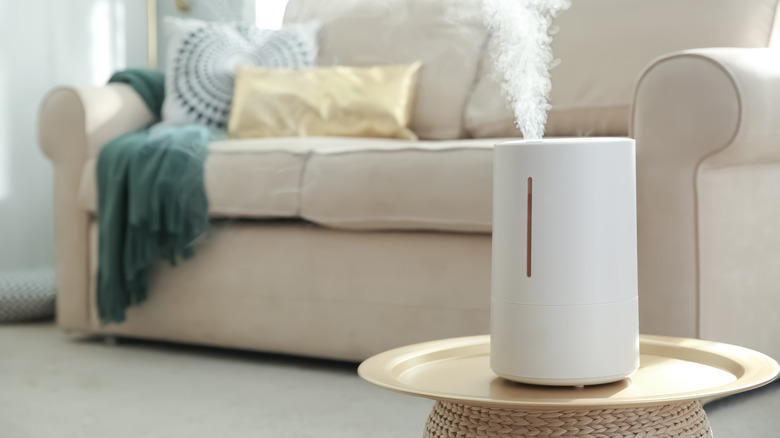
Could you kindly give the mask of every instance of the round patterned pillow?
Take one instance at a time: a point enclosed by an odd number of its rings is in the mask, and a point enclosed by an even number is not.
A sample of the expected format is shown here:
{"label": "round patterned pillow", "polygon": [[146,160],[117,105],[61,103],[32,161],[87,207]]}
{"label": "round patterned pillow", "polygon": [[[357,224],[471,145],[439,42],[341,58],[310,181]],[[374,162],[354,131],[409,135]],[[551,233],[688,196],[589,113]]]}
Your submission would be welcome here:
{"label": "round patterned pillow", "polygon": [[316,64],[318,23],[296,24],[277,30],[265,30],[248,23],[222,23],[167,17],[165,23],[169,46],[166,61],[166,94],[163,109],[163,120],[177,124],[198,123],[224,129],[227,125],[233,97],[235,70],[238,65],[260,66],[272,68],[286,68],[295,69]]}
{"label": "round patterned pillow", "polygon": [[49,318],[54,315],[55,309],[56,281],[54,271],[50,269],[38,269],[25,271],[8,273],[0,273],[0,323],[7,322],[15,322],[38,319]]}

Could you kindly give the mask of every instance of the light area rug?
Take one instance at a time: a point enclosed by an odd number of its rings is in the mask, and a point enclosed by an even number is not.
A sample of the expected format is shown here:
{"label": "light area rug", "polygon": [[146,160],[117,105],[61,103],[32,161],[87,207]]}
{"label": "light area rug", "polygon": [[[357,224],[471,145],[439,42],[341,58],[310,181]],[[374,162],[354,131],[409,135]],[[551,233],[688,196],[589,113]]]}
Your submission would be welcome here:
{"label": "light area rug", "polygon": [[[99,339],[72,339],[62,334],[50,323],[0,326],[0,438],[70,438],[109,437],[113,438],[288,437],[420,437],[433,402],[389,392],[370,385],[357,377],[355,364],[249,352],[121,339],[117,346],[107,346]],[[780,437],[780,386],[773,385],[750,395],[725,399],[706,405],[717,438]]]}

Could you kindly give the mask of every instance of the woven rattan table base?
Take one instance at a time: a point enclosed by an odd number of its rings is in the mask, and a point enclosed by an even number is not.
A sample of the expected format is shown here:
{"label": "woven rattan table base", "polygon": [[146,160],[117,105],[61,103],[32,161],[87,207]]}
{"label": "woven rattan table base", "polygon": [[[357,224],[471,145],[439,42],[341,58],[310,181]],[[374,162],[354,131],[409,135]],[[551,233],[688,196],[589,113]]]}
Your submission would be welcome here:
{"label": "woven rattan table base", "polygon": [[705,413],[698,401],[643,407],[604,409],[544,410],[524,410],[476,406],[437,401],[426,423],[424,438],[461,438],[492,437],[511,438],[530,437],[627,438],[712,438],[712,433]]}

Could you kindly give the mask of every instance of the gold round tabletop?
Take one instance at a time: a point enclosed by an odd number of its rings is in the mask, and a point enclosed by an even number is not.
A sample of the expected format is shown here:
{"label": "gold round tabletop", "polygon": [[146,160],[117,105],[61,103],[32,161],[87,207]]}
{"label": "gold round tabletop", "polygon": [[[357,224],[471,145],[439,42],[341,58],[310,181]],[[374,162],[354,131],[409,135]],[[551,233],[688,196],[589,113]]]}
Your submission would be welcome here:
{"label": "gold round tabletop", "polygon": [[381,387],[406,394],[451,402],[515,408],[600,407],[649,405],[700,399],[739,393],[765,385],[776,378],[780,369],[777,362],[764,354],[739,346],[693,339],[641,335],[640,340],[640,367],[633,376],[615,383],[582,387],[551,387],[520,384],[500,378],[489,367],[490,346],[489,335],[441,340],[397,348],[369,358],[360,365],[358,372],[362,378]]}

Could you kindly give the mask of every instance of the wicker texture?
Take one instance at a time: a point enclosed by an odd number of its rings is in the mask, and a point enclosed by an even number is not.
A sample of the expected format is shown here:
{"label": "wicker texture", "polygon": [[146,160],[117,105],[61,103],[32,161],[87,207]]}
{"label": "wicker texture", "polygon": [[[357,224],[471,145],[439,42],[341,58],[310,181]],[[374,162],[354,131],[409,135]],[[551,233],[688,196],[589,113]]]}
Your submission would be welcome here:
{"label": "wicker texture", "polygon": [[562,410],[519,410],[458,404],[438,401],[428,419],[423,438],[464,438],[489,437],[512,438],[529,437],[628,438],[711,438],[712,434],[704,411],[698,401],[634,408]]}

